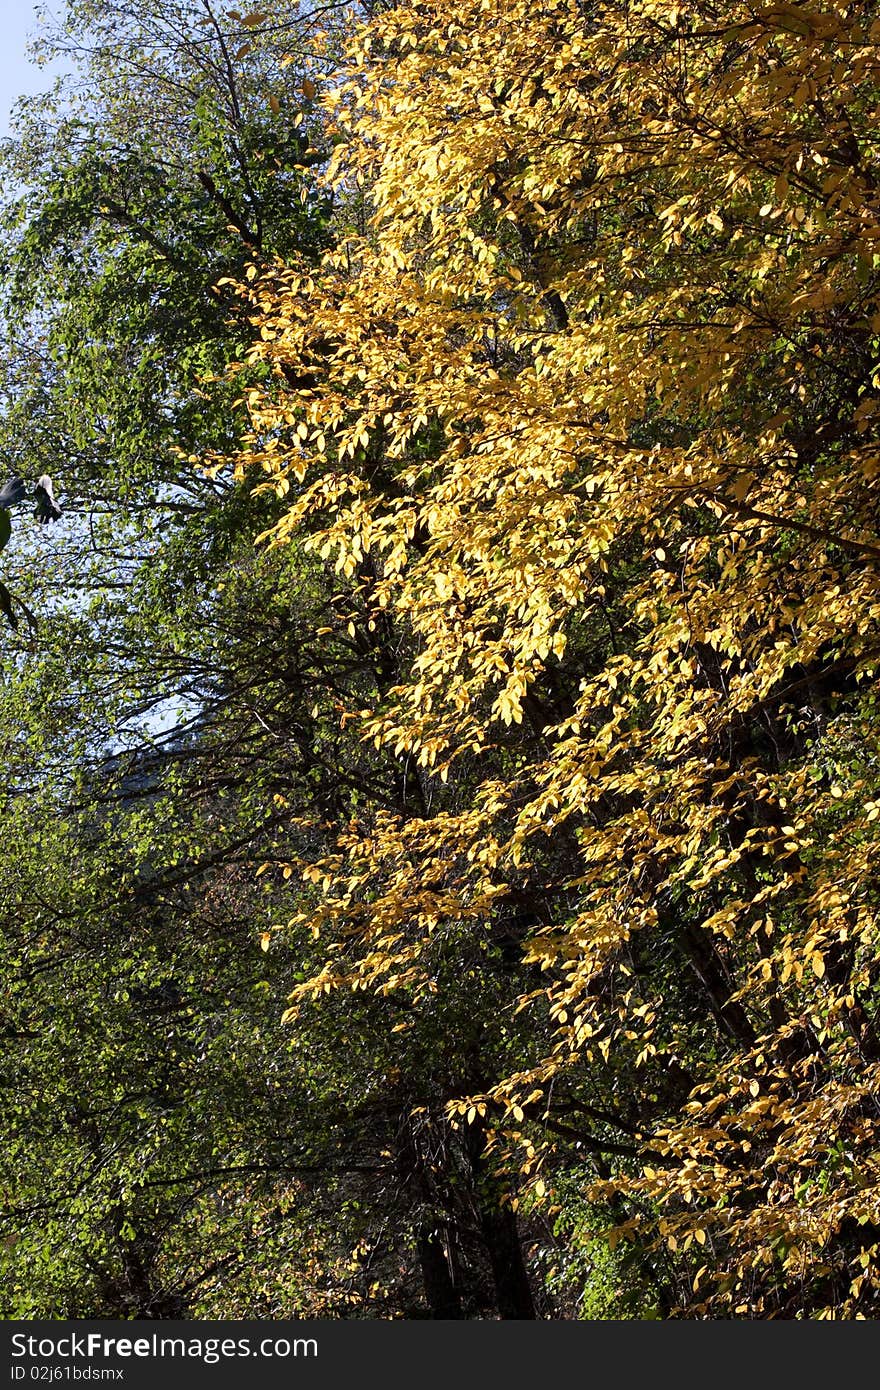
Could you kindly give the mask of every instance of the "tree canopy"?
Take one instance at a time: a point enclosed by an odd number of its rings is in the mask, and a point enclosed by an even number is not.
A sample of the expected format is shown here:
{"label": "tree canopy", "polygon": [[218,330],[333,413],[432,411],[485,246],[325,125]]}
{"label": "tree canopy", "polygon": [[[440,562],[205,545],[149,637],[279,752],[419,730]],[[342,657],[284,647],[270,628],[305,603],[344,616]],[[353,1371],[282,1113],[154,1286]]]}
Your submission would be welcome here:
{"label": "tree canopy", "polygon": [[[46,1072],[68,1103],[33,1141],[63,1152],[63,1195],[31,1188],[11,1213],[57,1211],[52,1261],[28,1308],[222,1317],[244,1306],[350,1317],[875,1318],[878,1304],[878,780],[877,419],[880,403],[877,5],[808,0],[798,5],[488,0],[332,9],[323,33],[310,10],[277,4],[259,15],[134,0],[109,9],[76,2],[71,32],[99,32],[92,72],[143,49],[144,26],[193,24],[88,118],[33,117],[11,159],[35,181],[9,214],[7,312],[17,325],[2,434],[32,470],[65,440],[67,467],[52,473],[93,519],[58,550],[77,559],[77,602],[59,601],[22,545],[12,588],[53,622],[10,643],[0,721],[17,772],[10,813],[43,826],[9,876],[22,905],[8,967],[24,1012],[14,1028],[16,1077]],[[69,1077],[72,1036],[101,1037],[95,1105]],[[45,1248],[34,1228],[4,1256],[22,1289]],[[149,721],[172,700],[186,718],[157,736]],[[8,1151],[11,1175],[23,1168],[29,1111]],[[154,129],[132,122],[146,91],[158,94]],[[27,1009],[60,1021],[35,1042]],[[273,1232],[259,1261],[247,1253],[253,1231]],[[50,744],[62,718],[72,728],[61,757]]]}

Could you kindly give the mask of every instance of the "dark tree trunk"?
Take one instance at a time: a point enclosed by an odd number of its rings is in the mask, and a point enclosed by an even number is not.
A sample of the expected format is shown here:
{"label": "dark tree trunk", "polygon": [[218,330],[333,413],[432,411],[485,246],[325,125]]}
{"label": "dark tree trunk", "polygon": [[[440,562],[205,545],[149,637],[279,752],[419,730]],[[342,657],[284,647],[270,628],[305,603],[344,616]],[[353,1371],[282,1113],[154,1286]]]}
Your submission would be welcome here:
{"label": "dark tree trunk", "polygon": [[518,1233],[515,1213],[506,1205],[502,1207],[492,1202],[488,1194],[481,1207],[480,1224],[491,1266],[496,1295],[498,1313],[502,1319],[536,1319],[536,1313]]}
{"label": "dark tree trunk", "polygon": [[535,1307],[520,1243],[515,1213],[510,1205],[501,1201],[502,1192],[497,1182],[486,1169],[483,1156],[486,1138],[478,1121],[468,1126],[466,1140],[479,1216],[480,1229],[492,1273],[497,1311],[502,1319],[536,1319]]}
{"label": "dark tree trunk", "polygon": [[418,1240],[418,1256],[422,1274],[426,1300],[432,1319],[460,1319],[464,1317],[459,1294],[453,1282],[446,1250],[437,1228],[422,1227]]}

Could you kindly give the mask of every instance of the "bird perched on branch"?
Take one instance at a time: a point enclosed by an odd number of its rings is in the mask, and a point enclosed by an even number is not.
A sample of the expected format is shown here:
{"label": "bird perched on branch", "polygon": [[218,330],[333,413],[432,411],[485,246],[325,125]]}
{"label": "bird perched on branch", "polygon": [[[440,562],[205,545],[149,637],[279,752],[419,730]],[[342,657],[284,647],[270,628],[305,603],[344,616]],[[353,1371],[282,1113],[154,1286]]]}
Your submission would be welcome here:
{"label": "bird perched on branch", "polygon": [[35,517],[43,524],[59,519],[61,515],[61,510],[55,499],[51,477],[47,474],[43,474],[38,479],[34,494],[36,505]]}
{"label": "bird perched on branch", "polygon": [[[52,481],[48,474],[43,474],[38,479],[32,494],[36,505],[35,516],[42,525],[61,517],[61,510],[55,498]],[[26,499],[29,494],[28,484],[20,476],[9,480],[0,487],[0,508],[9,508]]]}

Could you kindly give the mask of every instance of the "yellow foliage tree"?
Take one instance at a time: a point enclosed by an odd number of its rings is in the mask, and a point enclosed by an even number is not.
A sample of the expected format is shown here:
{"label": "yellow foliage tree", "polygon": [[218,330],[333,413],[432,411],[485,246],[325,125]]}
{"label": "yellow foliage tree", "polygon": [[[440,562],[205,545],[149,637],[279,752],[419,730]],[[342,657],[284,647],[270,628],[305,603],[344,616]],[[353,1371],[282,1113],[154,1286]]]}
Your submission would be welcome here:
{"label": "yellow foliage tree", "polygon": [[[608,1096],[638,1096],[637,1158],[602,1160],[592,1195],[615,1202],[621,1233],[676,1267],[681,1308],[690,1316],[874,1316],[878,1301],[880,1044],[875,1026],[880,772],[875,684],[880,644],[877,421],[880,414],[880,146],[877,134],[880,28],[876,4],[545,0],[404,0],[360,30],[344,80],[323,97],[339,140],[329,177],[343,198],[367,189],[372,215],[365,232],[347,236],[319,273],[280,265],[248,285],[258,337],[252,356],[276,368],[271,385],[249,393],[253,438],[241,464],[289,500],[271,542],[299,541],[334,565],[349,587],[352,628],[402,633],[395,675],[375,708],[343,711],[369,740],[417,768],[418,798],[396,812],[368,810],[340,832],[337,855],[300,867],[323,891],[298,917],[327,942],[325,969],[298,989],[293,1004],[335,988],[430,992],[436,944],[449,932],[482,932],[513,898],[544,902],[524,949],[523,1005],[549,1007],[556,1040],[543,1059],[449,1109],[462,1124],[484,1115],[500,1144],[518,1152],[533,1195],[551,1189],[554,1097],[575,1071]],[[715,1032],[697,1028],[687,990],[698,991]],[[673,1070],[686,1080],[674,1105],[657,1086]],[[599,1131],[596,1148],[614,1156],[613,1127]]]}

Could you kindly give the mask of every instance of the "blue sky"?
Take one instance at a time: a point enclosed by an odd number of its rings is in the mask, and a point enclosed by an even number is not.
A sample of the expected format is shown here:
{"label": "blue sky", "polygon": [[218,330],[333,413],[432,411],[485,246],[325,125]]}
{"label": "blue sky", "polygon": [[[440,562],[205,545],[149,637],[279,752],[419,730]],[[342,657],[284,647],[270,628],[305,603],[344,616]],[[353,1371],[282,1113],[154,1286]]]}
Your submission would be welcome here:
{"label": "blue sky", "polygon": [[[34,3],[29,0],[0,0],[0,139],[9,133],[9,118],[11,110],[20,95],[49,89],[56,69],[41,69],[29,61],[26,55],[27,38],[38,29]],[[51,7],[56,14],[63,11],[63,0],[55,0]]]}

